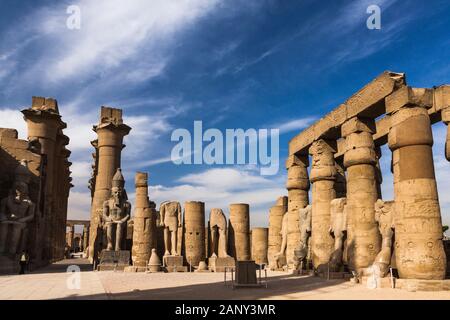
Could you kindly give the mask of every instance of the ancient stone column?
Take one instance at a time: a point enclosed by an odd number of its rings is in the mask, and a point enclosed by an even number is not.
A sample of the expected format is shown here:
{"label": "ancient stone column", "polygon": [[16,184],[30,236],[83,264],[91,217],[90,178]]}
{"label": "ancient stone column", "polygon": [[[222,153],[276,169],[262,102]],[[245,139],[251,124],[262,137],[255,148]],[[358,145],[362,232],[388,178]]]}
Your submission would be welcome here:
{"label": "ancient stone column", "polygon": [[[59,112],[57,101],[51,98],[33,97],[31,108],[22,110],[28,127],[28,141],[38,141],[41,147],[40,151],[46,158],[46,166],[45,170],[46,174],[45,184],[44,215],[45,220],[44,225],[45,231],[43,232],[44,236],[43,242],[40,246],[43,251],[44,260],[52,261],[54,253],[53,249],[55,237],[55,231],[54,224],[56,220],[57,213],[56,211],[57,195],[54,187],[58,178],[55,174],[56,168],[55,161],[56,143],[57,133],[67,126],[61,119]],[[60,227],[64,229],[64,225]]]}
{"label": "ancient stone column", "polygon": [[268,228],[253,228],[252,231],[252,242],[251,240],[252,245],[251,252],[252,260],[254,260],[256,264],[268,264]]}
{"label": "ancient stone column", "polygon": [[122,116],[122,110],[102,106],[101,111],[99,124],[92,129],[97,133],[98,137],[96,144],[98,157],[97,161],[98,165],[96,168],[97,175],[95,178],[95,187],[91,210],[90,236],[89,247],[89,258],[91,262],[96,260],[100,251],[105,244],[101,244],[102,238],[101,219],[103,202],[109,199],[112,179],[117,169],[121,164],[121,152],[124,146],[123,139],[129,132],[131,128],[123,123]]}
{"label": "ancient stone column", "polygon": [[89,230],[88,226],[85,225],[83,228],[83,251],[85,252],[88,247],[89,243]]}
{"label": "ancient stone column", "polygon": [[375,218],[375,203],[379,196],[379,185],[377,179],[377,168],[378,158],[375,151],[375,147],[372,135],[375,133],[375,122],[371,119],[359,118],[355,117],[346,121],[341,127],[342,135],[346,140],[344,158],[344,165],[347,170],[347,202],[346,209],[348,222],[347,237],[347,261],[351,270],[359,272],[363,269],[371,265],[381,248],[381,238]]}
{"label": "ancient stone column", "polygon": [[241,203],[239,204],[230,204],[229,231],[229,236],[230,254],[238,261],[251,260],[250,234],[250,228],[249,205]]}
{"label": "ancient stone column", "polygon": [[312,185],[312,220],[311,241],[312,259],[314,268],[317,269],[321,268],[329,262],[334,246],[334,240],[329,231],[330,225],[330,201],[336,198],[335,183],[337,171],[334,159],[334,154],[336,151],[335,143],[322,139],[314,142],[310,147],[309,151],[312,156],[312,166],[310,174],[310,178]]}
{"label": "ancient stone column", "polygon": [[450,85],[444,85],[434,88],[433,103],[433,107],[437,110],[441,110],[441,116],[442,120],[447,126],[447,133],[445,147],[445,155],[447,160],[450,161],[450,102]]}
{"label": "ancient stone column", "polygon": [[68,238],[68,245],[72,251],[74,248],[74,241],[75,227],[76,226],[72,225],[69,227]]}
{"label": "ancient stone column", "polygon": [[396,264],[400,278],[421,279],[444,279],[446,271],[446,259],[442,239],[443,235],[441,218],[434,167],[432,150],[433,140],[429,116],[426,108],[432,106],[432,90],[403,87],[386,98],[386,110],[391,115],[388,139],[389,147],[393,153],[392,163],[394,179],[395,213],[394,219],[395,229],[395,246]]}
{"label": "ancient stone column", "polygon": [[197,267],[201,261],[204,261],[206,257],[205,254],[205,208],[203,202],[193,201],[185,202],[184,207],[185,211],[184,213],[185,235],[184,239],[185,247],[185,255],[187,263],[193,267]]}
{"label": "ancient stone column", "polygon": [[308,156],[298,155],[293,155],[288,157],[286,163],[286,167],[288,171],[288,177],[286,187],[288,191],[288,233],[286,255],[288,265],[292,267],[294,262],[294,251],[299,246],[300,238],[299,217],[298,210],[307,206],[309,201],[308,198],[308,193],[310,185],[309,181],[307,168],[309,165],[309,161]]}
{"label": "ancient stone column", "polygon": [[151,206],[148,195],[148,173],[137,172],[135,176],[135,205],[133,223],[132,258],[133,266],[145,270],[151,254],[151,250],[156,247],[156,243],[154,242],[156,229],[156,223],[155,208]]}
{"label": "ancient stone column", "polygon": [[[269,216],[268,246],[268,262],[271,268],[276,268],[276,254],[281,250],[282,237],[281,233],[282,223],[283,218],[288,208],[284,206],[282,202],[280,205],[278,200],[277,204],[270,209]],[[281,197],[283,202],[285,198],[287,201],[287,197]]]}

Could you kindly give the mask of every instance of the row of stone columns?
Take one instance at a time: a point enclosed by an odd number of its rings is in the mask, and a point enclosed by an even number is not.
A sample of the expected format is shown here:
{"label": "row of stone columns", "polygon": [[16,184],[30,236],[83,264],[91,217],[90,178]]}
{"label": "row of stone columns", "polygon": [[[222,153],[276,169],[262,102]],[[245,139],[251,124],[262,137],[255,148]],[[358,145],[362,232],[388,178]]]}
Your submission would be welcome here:
{"label": "row of stone columns", "polygon": [[[309,181],[312,185],[312,224],[311,237],[312,261],[315,269],[319,269],[328,264],[333,250],[334,240],[330,230],[330,204],[333,199],[346,196],[347,233],[346,250],[347,256],[343,259],[348,262],[349,268],[360,273],[366,268],[372,265],[381,248],[381,238],[375,218],[375,204],[381,197],[381,174],[378,161],[381,156],[380,149],[375,147],[373,136],[375,129],[374,119],[354,117],[347,120],[341,127],[341,135],[345,140],[345,149],[343,163],[337,163],[334,156],[337,151],[336,142],[321,138],[313,142],[309,150],[312,160],[311,172],[308,180],[306,156],[291,156],[287,163],[288,174],[287,187],[289,195],[288,218],[289,226],[287,256],[289,265],[297,240],[297,224],[294,215],[298,216],[298,209],[307,206]],[[432,149],[433,142],[430,119],[425,104],[420,103],[421,99],[426,99],[427,92],[406,87],[399,90],[386,99],[387,113],[390,117],[388,140],[389,147],[392,152],[392,167],[394,182],[395,263],[401,278],[430,279],[443,279],[445,275],[446,260],[442,242],[442,226],[434,168]],[[442,119],[447,125],[450,121],[450,111],[442,111]],[[450,132],[449,128],[446,149],[446,157],[450,160],[449,148]]]}

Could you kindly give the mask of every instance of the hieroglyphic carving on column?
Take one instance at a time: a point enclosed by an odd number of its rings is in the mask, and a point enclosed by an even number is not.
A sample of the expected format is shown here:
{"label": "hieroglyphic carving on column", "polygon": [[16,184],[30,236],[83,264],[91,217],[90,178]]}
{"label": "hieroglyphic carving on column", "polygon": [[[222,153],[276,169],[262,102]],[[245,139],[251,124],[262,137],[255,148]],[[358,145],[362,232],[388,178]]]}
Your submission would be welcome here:
{"label": "hieroglyphic carving on column", "polygon": [[346,210],[348,214],[348,224],[347,257],[350,269],[358,272],[371,265],[380,250],[381,240],[375,219],[374,205],[378,198],[379,194],[379,190],[377,174],[377,168],[378,158],[375,151],[375,147],[372,135],[375,131],[375,122],[371,119],[359,118],[355,117],[346,121],[341,128],[342,135],[346,140],[346,144],[344,156],[344,164],[347,170],[347,201]]}
{"label": "hieroglyphic carving on column", "polygon": [[286,256],[287,262],[290,267],[293,267],[294,261],[294,251],[298,249],[300,238],[299,217],[298,210],[307,206],[309,202],[308,193],[310,186],[307,169],[309,165],[309,160],[307,155],[293,155],[288,157],[286,163],[286,167],[288,171],[288,177],[286,185],[288,192],[287,230],[287,241]]}
{"label": "hieroglyphic carving on column", "polygon": [[135,206],[133,220],[133,233],[132,256],[133,266],[142,268],[146,268],[151,254],[151,250],[156,247],[155,237],[156,235],[156,214],[155,203],[149,200],[148,193],[148,173],[137,172],[135,176]]}
{"label": "hieroglyphic carving on column", "polygon": [[432,150],[433,140],[429,115],[427,110],[432,104],[432,90],[405,87],[400,89],[386,99],[387,112],[391,114],[388,138],[389,148],[393,151],[392,162],[394,181],[395,209],[395,248],[396,264],[400,278],[425,279],[444,279],[446,271],[446,259],[442,239],[443,235],[441,218],[434,167]]}
{"label": "hieroglyphic carving on column", "polygon": [[252,228],[252,245],[251,252],[252,260],[254,260],[256,264],[268,264],[267,254],[268,250],[268,228]]}
{"label": "hieroglyphic carving on column", "polygon": [[312,156],[312,166],[310,174],[310,180],[312,184],[312,218],[311,247],[313,265],[316,270],[328,264],[331,255],[333,251],[334,244],[334,240],[329,231],[330,221],[330,208],[331,200],[336,199],[335,183],[337,171],[334,159],[334,154],[336,150],[335,142],[320,139],[314,142],[310,147],[309,152]]}
{"label": "hieroglyphic carving on column", "polygon": [[206,257],[205,254],[205,206],[203,202],[193,201],[189,201],[184,204],[185,213],[184,213],[185,239],[184,237],[185,249],[185,254],[187,262],[193,267],[199,266],[200,262],[204,261]]}

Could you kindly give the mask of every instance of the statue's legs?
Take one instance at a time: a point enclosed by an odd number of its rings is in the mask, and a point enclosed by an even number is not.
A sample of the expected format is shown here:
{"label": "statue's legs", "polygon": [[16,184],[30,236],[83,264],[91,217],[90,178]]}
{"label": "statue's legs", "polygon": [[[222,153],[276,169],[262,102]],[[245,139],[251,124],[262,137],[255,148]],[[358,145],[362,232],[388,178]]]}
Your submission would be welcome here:
{"label": "statue's legs", "polygon": [[164,255],[167,256],[171,255],[170,254],[170,232],[168,228],[166,226],[164,229],[164,239],[165,251]]}
{"label": "statue's legs", "polygon": [[107,242],[107,248],[106,250],[110,251],[114,250],[113,245],[113,227],[112,223],[108,223],[107,225],[106,223]]}
{"label": "statue's legs", "polygon": [[[218,240],[217,233],[217,228],[215,227],[214,226],[211,230],[211,234],[212,252],[212,257],[216,257],[219,250],[217,240]],[[218,248],[217,250],[216,252],[216,248]]]}
{"label": "statue's legs", "polygon": [[19,248],[21,234],[22,232],[23,226],[18,224],[13,224],[11,234],[11,244],[9,248],[9,253],[12,254],[12,255],[17,253]]}
{"label": "statue's legs", "polygon": [[120,251],[121,250],[122,238],[124,227],[124,223],[117,223],[116,226],[116,240],[115,249],[116,251]]}
{"label": "statue's legs", "polygon": [[227,254],[227,245],[226,230],[222,229],[219,229],[218,249],[218,253],[219,257],[226,257],[230,256]]}
{"label": "statue's legs", "polygon": [[8,231],[8,228],[9,224],[5,223],[0,223],[0,253],[6,252],[5,251],[6,247],[6,243]]}
{"label": "statue's legs", "polygon": [[172,255],[176,256],[178,255],[177,250],[177,230],[171,232],[171,245],[172,251],[171,249]]}

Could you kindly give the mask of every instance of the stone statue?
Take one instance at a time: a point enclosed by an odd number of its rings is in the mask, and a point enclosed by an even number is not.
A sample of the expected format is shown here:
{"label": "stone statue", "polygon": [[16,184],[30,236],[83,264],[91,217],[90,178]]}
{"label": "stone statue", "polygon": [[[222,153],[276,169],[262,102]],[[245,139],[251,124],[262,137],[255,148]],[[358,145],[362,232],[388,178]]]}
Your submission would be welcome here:
{"label": "stone statue", "polygon": [[283,267],[284,266],[280,266],[280,261],[284,256],[285,258],[287,244],[288,228],[288,214],[284,214],[282,222],[282,226],[281,229],[280,234],[282,237],[282,241],[280,251],[276,254],[275,255],[275,259],[279,268]]}
{"label": "stone statue", "polygon": [[[103,203],[102,217],[107,236],[107,251],[118,251],[122,250],[122,244],[126,236],[126,231],[127,221],[130,219],[131,205],[127,197],[125,189],[124,190],[125,181],[120,168],[118,168],[112,180],[111,194],[110,199]],[[114,242],[114,237],[115,239],[115,245]]]}
{"label": "stone statue", "polygon": [[308,255],[308,248],[309,250],[308,242],[310,237],[311,231],[312,206],[309,205],[304,208],[299,209],[299,220],[300,236],[300,240],[298,248],[295,255],[296,259],[294,269],[298,269],[300,262],[306,259]]}
{"label": "stone statue", "polygon": [[177,252],[178,234],[178,228],[182,226],[182,209],[180,203],[175,201],[170,201],[164,202],[160,205],[160,226],[164,228],[164,239],[165,251],[164,256],[177,256],[180,254]]}
{"label": "stone statue", "polygon": [[395,205],[395,201],[384,201],[379,198],[375,204],[375,218],[378,223],[378,227],[382,238],[382,246],[374,261],[373,265],[367,268],[363,269],[363,274],[368,275],[377,274],[380,278],[385,277],[388,273],[391,262],[392,250],[392,240],[394,233],[394,225]]}
{"label": "stone statue", "polygon": [[331,200],[331,223],[329,232],[333,234],[335,242],[334,246],[334,250],[330,258],[329,264],[330,266],[330,271],[338,271],[342,265],[343,249],[345,233],[347,229],[347,214],[345,209],[346,203],[346,198],[340,198]]}
{"label": "stone statue", "polygon": [[[15,180],[12,188],[8,196],[0,201],[0,254],[7,253],[14,255],[23,250],[25,245],[27,234],[27,224],[34,219],[35,211],[35,206],[29,196],[29,192],[28,188],[31,176],[27,166],[27,162],[23,159],[15,170]],[[6,248],[8,237],[9,235],[9,244],[8,249]]]}
{"label": "stone statue", "polygon": [[[221,257],[230,257],[227,253],[227,223],[225,215],[222,210],[223,209],[213,208],[210,212],[210,227],[212,247],[212,258],[217,256]],[[215,251],[217,247],[217,252]]]}

